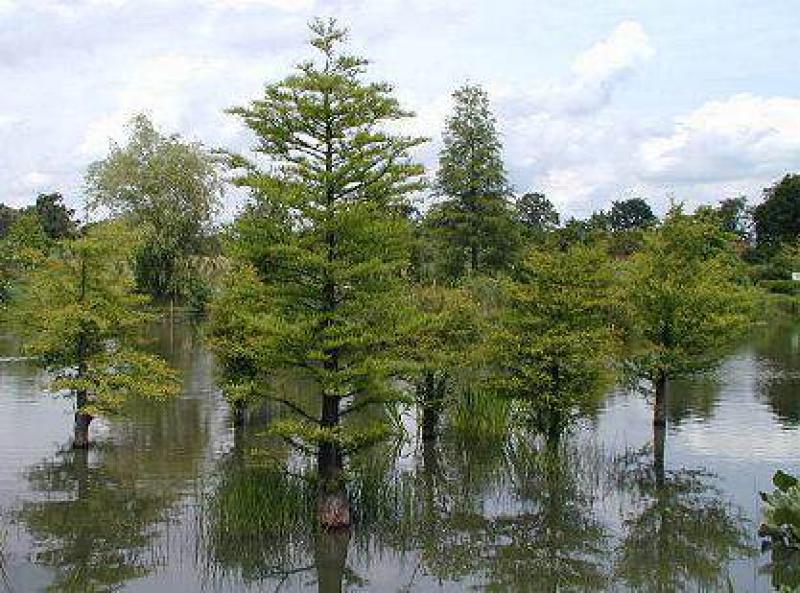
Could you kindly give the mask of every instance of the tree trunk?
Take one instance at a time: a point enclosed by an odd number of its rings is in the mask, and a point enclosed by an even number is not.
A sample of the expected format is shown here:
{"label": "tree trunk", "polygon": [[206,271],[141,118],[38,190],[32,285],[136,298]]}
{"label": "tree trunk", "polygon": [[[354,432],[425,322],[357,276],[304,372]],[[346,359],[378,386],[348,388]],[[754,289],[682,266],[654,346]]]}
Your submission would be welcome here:
{"label": "tree trunk", "polygon": [[343,578],[345,573],[350,534],[346,529],[333,532],[321,532],[317,535],[315,564],[317,569],[318,583],[318,593],[343,593]]}
{"label": "tree trunk", "polygon": [[84,449],[89,447],[89,428],[93,417],[84,411],[87,401],[87,395],[85,391],[78,391],[76,395],[76,410],[74,418],[74,432],[73,449]]}
{"label": "tree trunk", "polygon": [[74,426],[74,432],[73,449],[85,449],[89,447],[89,429],[92,419],[91,415],[79,411],[75,413]]}
{"label": "tree trunk", "polygon": [[665,484],[665,452],[666,428],[664,425],[654,424],[654,470],[657,488],[660,490]]}
{"label": "tree trunk", "polygon": [[420,398],[422,406],[421,433],[422,441],[428,441],[435,440],[437,435],[440,414],[445,387],[445,379],[441,378],[438,382],[434,371],[426,372],[424,383],[420,387]]}
{"label": "tree trunk", "polygon": [[655,384],[655,397],[653,423],[657,426],[666,426],[667,414],[667,377],[663,372],[659,372],[654,382]]}
{"label": "tree trunk", "polygon": [[[347,528],[351,525],[350,506],[344,479],[344,464],[343,455],[340,447],[337,443],[323,442],[319,444],[318,461],[319,488],[317,502],[317,515],[321,526],[326,529],[333,530]],[[323,398],[322,413],[322,427],[334,427],[339,425],[339,397],[325,394]]]}
{"label": "tree trunk", "polygon": [[246,422],[246,403],[240,400],[235,400],[232,404],[232,414],[233,426],[236,428],[244,426]]}

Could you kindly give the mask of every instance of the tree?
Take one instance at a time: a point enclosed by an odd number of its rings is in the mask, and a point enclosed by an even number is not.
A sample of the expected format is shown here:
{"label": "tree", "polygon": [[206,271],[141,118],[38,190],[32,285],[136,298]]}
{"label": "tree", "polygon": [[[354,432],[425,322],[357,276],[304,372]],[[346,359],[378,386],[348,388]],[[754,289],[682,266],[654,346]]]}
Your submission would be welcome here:
{"label": "tree", "polygon": [[35,205],[33,208],[38,215],[45,233],[52,239],[61,239],[73,236],[77,229],[77,224],[73,218],[74,214],[74,210],[67,208],[63,202],[63,196],[58,193],[52,193],[50,194],[41,194],[37,197]]}
{"label": "tree", "polygon": [[45,261],[28,273],[12,306],[12,318],[24,342],[24,351],[52,375],[52,392],[67,392],[75,397],[76,406],[73,447],[87,448],[90,423],[96,415],[120,413],[126,402],[134,398],[161,400],[177,392],[175,375],[160,358],[144,353],[136,346],[136,332],[148,317],[140,310],[145,301],[135,293],[129,265],[130,235],[120,223],[100,223],[79,238],[62,243]]}
{"label": "tree", "polygon": [[[233,401],[262,396],[279,402],[298,418],[273,424],[273,431],[315,457],[320,488],[317,513],[323,527],[342,527],[350,525],[350,511],[343,477],[345,455],[385,435],[385,426],[373,423],[357,428],[344,421],[346,417],[372,404],[383,404],[397,396],[390,379],[402,372],[406,365],[396,354],[412,315],[403,275],[408,270],[411,244],[406,196],[421,188],[422,167],[411,160],[409,152],[425,140],[390,133],[387,125],[412,115],[400,107],[389,84],[364,81],[367,61],[340,50],[347,34],[332,21],[313,20],[311,43],[320,58],[301,63],[294,74],[266,87],[264,97],[232,111],[259,137],[256,152],[273,165],[263,170],[243,157],[231,156],[231,164],[245,169],[238,183],[252,191],[254,202],[234,226],[231,253],[235,268],[226,292],[215,308],[215,345],[221,361],[228,395]],[[319,393],[319,408],[312,410],[271,390],[277,377],[286,372],[308,379]]]}
{"label": "tree", "polygon": [[19,211],[4,204],[0,204],[0,240],[5,238],[14,222],[19,215]]}
{"label": "tree", "polygon": [[11,297],[14,287],[46,257],[52,243],[46,234],[36,213],[26,209],[16,215],[4,238],[0,240],[0,302],[6,303]]}
{"label": "tree", "polygon": [[748,324],[752,295],[740,268],[741,263],[737,257],[728,235],[706,218],[684,215],[678,206],[670,211],[661,227],[646,236],[644,249],[633,257],[626,282],[627,294],[624,301],[629,304],[637,349],[625,362],[632,377],[649,380],[655,388],[654,425],[663,426],[666,421],[666,385],[670,378],[713,368],[719,360],[732,340]]}
{"label": "tree", "polygon": [[178,135],[163,136],[144,115],[138,115],[130,121],[130,136],[126,145],[112,144],[108,157],[91,165],[88,170],[87,181],[93,208],[105,207],[113,213],[129,217],[143,231],[143,239],[136,253],[136,281],[141,290],[160,300],[185,297],[188,291],[181,272],[193,256],[202,253],[206,238],[221,200],[221,186],[217,161],[201,144],[184,142]]}
{"label": "tree", "polygon": [[611,331],[613,292],[613,276],[609,259],[602,247],[577,244],[564,251],[532,250],[519,266],[515,280],[509,289],[509,305],[504,326],[497,339],[496,353],[500,374],[498,385],[501,390],[524,403],[532,425],[553,443],[576,416],[588,409],[598,396],[598,389],[613,352],[614,338]]}
{"label": "tree", "polygon": [[750,219],[751,215],[746,196],[742,196],[735,198],[723,199],[720,203],[716,210],[718,216],[719,216],[722,227],[725,231],[733,234],[743,240],[747,240],[750,234],[752,221]]}
{"label": "tree", "polygon": [[764,201],[753,209],[753,218],[758,248],[768,254],[772,254],[783,243],[797,242],[800,237],[800,175],[792,174],[787,174],[783,179],[771,187],[764,189],[763,193]]}
{"label": "tree", "polygon": [[461,276],[467,270],[473,273],[489,271],[507,266],[513,256],[517,242],[513,215],[507,199],[511,194],[502,159],[502,147],[486,93],[480,86],[466,85],[453,92],[454,112],[446,122],[436,181],[437,191],[446,199],[431,212],[446,247],[452,254],[450,258],[458,264],[457,275]]}
{"label": "tree", "polygon": [[525,194],[518,199],[516,204],[517,216],[518,219],[529,233],[540,234],[553,229],[558,226],[560,219],[559,214],[551,202],[544,194],[534,192]]}
{"label": "tree", "polygon": [[646,201],[640,198],[632,198],[624,201],[614,201],[608,216],[609,220],[610,229],[614,232],[645,229],[654,225],[658,221]]}
{"label": "tree", "polygon": [[418,326],[413,332],[407,357],[415,362],[414,375],[416,403],[421,413],[421,435],[424,441],[434,439],[438,430],[439,418],[447,402],[447,396],[452,389],[456,371],[468,367],[468,361],[481,343],[484,330],[478,304],[467,288],[436,285],[417,285],[412,289],[417,311]]}

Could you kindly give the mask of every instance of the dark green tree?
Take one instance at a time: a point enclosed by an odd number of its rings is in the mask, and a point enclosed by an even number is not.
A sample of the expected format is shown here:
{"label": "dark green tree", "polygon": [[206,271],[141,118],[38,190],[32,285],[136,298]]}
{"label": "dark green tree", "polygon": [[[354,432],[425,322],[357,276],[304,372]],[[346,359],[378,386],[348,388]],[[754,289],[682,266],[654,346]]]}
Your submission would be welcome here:
{"label": "dark green tree", "polygon": [[413,332],[407,357],[415,363],[412,379],[415,384],[415,400],[420,412],[421,435],[423,440],[435,439],[439,426],[439,419],[455,389],[456,375],[467,370],[482,344],[486,328],[485,320],[479,309],[479,304],[469,290],[463,287],[452,287],[435,285],[415,285],[412,290],[417,316],[418,326]]}
{"label": "dark green tree", "polygon": [[130,121],[130,136],[126,145],[112,144],[109,155],[105,159],[91,164],[87,176],[92,208],[108,208],[112,213],[129,217],[142,232],[143,238],[136,252],[136,278],[138,287],[156,299],[183,300],[189,296],[192,275],[185,273],[185,268],[193,263],[193,256],[204,255],[214,216],[220,204],[222,188],[216,159],[200,144],[183,141],[178,135],[163,136],[145,115],[138,115]]}
{"label": "dark green tree", "polygon": [[631,199],[620,201],[614,201],[608,216],[610,230],[614,232],[645,229],[654,225],[657,221],[657,219],[646,201],[640,198],[631,198]]}
{"label": "dark green tree", "polygon": [[502,146],[486,92],[478,85],[465,85],[453,93],[454,112],[447,120],[443,137],[444,145],[440,153],[436,184],[437,191],[445,200],[430,211],[431,223],[440,230],[440,239],[449,254],[450,267],[457,277],[467,273],[489,272],[506,266],[512,261],[517,243],[517,235],[513,212],[508,200],[511,194],[502,159]]}
{"label": "dark green tree", "polygon": [[800,175],[788,174],[780,181],[763,191],[763,201],[753,209],[753,218],[757,244],[758,248],[768,254],[772,254],[784,243],[794,243],[800,239]]}
{"label": "dark green tree", "polygon": [[723,229],[727,232],[731,233],[744,240],[749,239],[752,222],[750,209],[747,204],[747,199],[744,195],[739,197],[723,199],[719,204],[716,210],[718,214]]}
{"label": "dark green tree", "polygon": [[[345,417],[371,404],[382,404],[397,397],[391,378],[402,372],[406,365],[395,352],[405,339],[412,314],[403,276],[409,267],[411,243],[406,196],[421,188],[422,167],[411,160],[409,152],[425,140],[387,132],[388,125],[410,116],[392,95],[390,84],[365,81],[367,61],[341,51],[347,34],[332,21],[315,20],[311,23],[312,43],[319,58],[301,63],[294,74],[266,87],[264,97],[234,111],[257,136],[256,153],[272,164],[264,169],[242,157],[232,157],[232,164],[245,170],[238,183],[250,189],[255,201],[235,225],[230,251],[236,266],[225,293],[215,310],[215,340],[229,396],[233,401],[263,396],[280,402],[298,418],[274,423],[273,430],[316,458],[319,483],[318,518],[325,527],[343,527],[351,522],[343,475],[345,455],[382,437],[387,429],[378,422],[356,428]],[[273,390],[275,378],[288,372],[312,382],[320,397],[310,408]]]}
{"label": "dark green tree", "polygon": [[19,211],[4,204],[0,204],[0,240],[4,239],[8,233],[13,223],[19,215]]}
{"label": "dark green tree", "polygon": [[52,193],[48,194],[41,194],[37,197],[34,209],[38,216],[45,233],[52,239],[60,239],[70,237],[76,233],[77,227],[77,223],[74,219],[74,210],[67,208],[63,201],[63,196],[58,193]]}
{"label": "dark green tree", "polygon": [[558,212],[548,198],[542,193],[533,192],[524,194],[517,200],[516,204],[517,218],[529,235],[539,236],[557,227],[560,221],[560,217]]}

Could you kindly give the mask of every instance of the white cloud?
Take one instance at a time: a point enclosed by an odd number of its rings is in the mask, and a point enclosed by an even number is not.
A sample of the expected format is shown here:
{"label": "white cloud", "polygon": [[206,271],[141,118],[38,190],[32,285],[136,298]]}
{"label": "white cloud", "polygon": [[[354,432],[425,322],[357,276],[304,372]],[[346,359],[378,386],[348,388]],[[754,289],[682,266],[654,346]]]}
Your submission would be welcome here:
{"label": "white cloud", "polygon": [[116,107],[113,111],[102,114],[89,123],[80,147],[81,152],[85,157],[97,158],[106,152],[110,140],[119,140],[123,135],[125,125],[134,114],[141,112],[147,113],[155,122],[166,130],[175,130],[181,128],[185,118],[195,115],[191,113],[193,107],[198,107],[196,101],[216,86],[221,84],[225,76],[236,72],[236,68],[224,60],[190,56],[176,53],[154,55],[139,64],[128,78],[128,82],[116,90]]}
{"label": "white cloud", "polygon": [[641,146],[640,156],[643,174],[648,179],[702,183],[774,176],[797,166],[800,161],[800,99],[785,97],[761,97],[749,94],[738,94],[723,100],[710,101],[690,113],[676,117],[669,133],[650,139]]}
{"label": "white cloud", "polygon": [[649,37],[640,23],[633,21],[625,21],[616,27],[614,31],[604,40],[594,45],[577,57],[573,63],[572,70],[578,79],[586,83],[604,83],[620,75],[628,72],[640,64],[650,59],[656,53],[650,42]]}
{"label": "white cloud", "polygon": [[588,48],[573,60],[570,78],[529,89],[505,85],[490,87],[498,108],[511,171],[515,178],[520,192],[534,189],[546,192],[557,206],[569,213],[585,214],[620,196],[636,184],[631,155],[636,153],[639,143],[649,132],[645,124],[625,120],[607,111],[614,91],[654,55],[650,39],[641,24],[628,20],[617,26],[607,37]]}

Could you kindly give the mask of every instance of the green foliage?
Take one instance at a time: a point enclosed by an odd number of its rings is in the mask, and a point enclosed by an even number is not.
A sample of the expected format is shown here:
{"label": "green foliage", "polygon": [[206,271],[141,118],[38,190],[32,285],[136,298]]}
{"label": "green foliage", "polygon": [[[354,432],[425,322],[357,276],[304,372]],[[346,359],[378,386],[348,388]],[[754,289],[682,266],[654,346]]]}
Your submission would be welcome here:
{"label": "green foliage", "polygon": [[11,297],[15,286],[44,259],[51,246],[51,242],[45,233],[39,218],[35,213],[28,211],[17,215],[4,237],[0,241],[0,302],[7,302]]}
{"label": "green foliage", "polygon": [[646,236],[644,248],[631,259],[624,282],[626,290],[624,301],[629,307],[632,334],[635,342],[632,355],[627,358],[626,365],[633,376],[654,380],[712,368],[735,338],[747,327],[754,302],[754,291],[750,287],[729,236],[705,218],[686,215],[677,207],[668,214],[662,226]]}
{"label": "green foliage", "polygon": [[134,397],[160,399],[173,395],[177,388],[175,375],[162,360],[136,350],[135,336],[149,317],[141,311],[146,299],[135,294],[129,260],[134,237],[121,223],[112,222],[95,225],[79,238],[62,242],[47,259],[27,274],[13,303],[10,316],[24,341],[24,352],[37,360],[41,366],[52,373],[54,390],[66,389],[86,396],[79,406],[89,415],[120,412],[126,400]]}
{"label": "green foliage", "polygon": [[608,216],[609,229],[614,232],[648,228],[654,225],[658,221],[646,201],[640,198],[633,198],[623,201],[614,201]]}
{"label": "green foliage", "polygon": [[538,249],[530,252],[518,268],[515,280],[509,287],[509,306],[503,326],[497,337],[494,352],[500,372],[498,387],[508,395],[523,401],[533,426],[551,436],[557,436],[578,415],[586,411],[596,399],[615,347],[611,326],[613,309],[613,271],[603,246],[586,246],[578,244],[564,251]]}
{"label": "green foliage", "polygon": [[479,86],[466,85],[453,93],[454,111],[446,123],[436,182],[437,191],[446,199],[429,210],[426,222],[440,242],[440,247],[445,253],[446,266],[444,272],[446,276],[458,278],[466,273],[487,272],[508,266],[513,260],[518,241],[517,225],[507,199],[511,194],[502,160],[502,148],[486,92]]}
{"label": "green foliage", "polygon": [[522,195],[516,202],[516,207],[518,220],[531,232],[535,233],[550,230],[558,226],[560,219],[559,213],[550,201],[544,194],[534,192]]}
{"label": "green foliage", "polygon": [[177,135],[163,136],[144,115],[138,115],[130,121],[130,137],[124,146],[112,144],[108,157],[89,166],[87,178],[93,208],[105,208],[116,214],[128,216],[142,232],[142,242],[136,254],[136,278],[139,289],[158,299],[172,298],[187,299],[188,288],[180,270],[192,256],[202,255],[213,217],[220,204],[221,188],[217,161],[201,144],[185,142]]}
{"label": "green foliage", "polygon": [[800,482],[797,478],[779,470],[773,477],[773,483],[776,489],[771,493],[760,493],[764,504],[763,512],[764,516],[764,525],[761,532],[770,536],[774,542],[786,547],[800,549]]}
{"label": "green foliage", "polygon": [[0,240],[5,238],[14,221],[15,221],[19,213],[19,211],[4,204],[0,204]]}
{"label": "green foliage", "polygon": [[74,211],[66,207],[63,202],[63,197],[58,193],[52,193],[50,194],[42,194],[37,197],[35,205],[33,209],[39,217],[43,229],[46,235],[52,239],[60,239],[73,236],[77,230],[77,224],[74,219]]}
{"label": "green foliage", "polygon": [[796,242],[800,237],[800,175],[789,174],[773,186],[764,190],[764,201],[753,209],[753,218],[758,248],[768,254],[774,253],[783,243]]}
{"label": "green foliage", "polygon": [[[253,201],[233,226],[228,248],[234,266],[224,293],[213,309],[213,339],[229,398],[267,397],[280,401],[299,416],[299,424],[284,424],[283,436],[320,441],[320,430],[333,431],[341,415],[398,397],[390,380],[408,368],[397,352],[405,343],[414,315],[403,276],[409,265],[411,234],[407,215],[407,194],[421,188],[422,168],[411,160],[408,153],[424,139],[391,134],[388,126],[411,115],[400,107],[389,84],[365,81],[366,61],[340,51],[346,35],[333,21],[313,21],[311,43],[320,57],[300,64],[296,73],[266,87],[263,98],[233,110],[259,138],[255,151],[273,164],[265,170],[242,156],[231,156],[231,164],[243,171],[236,183],[250,189]],[[274,392],[275,378],[286,372],[309,380],[330,406],[319,416]],[[336,432],[337,443],[346,437]]]}

